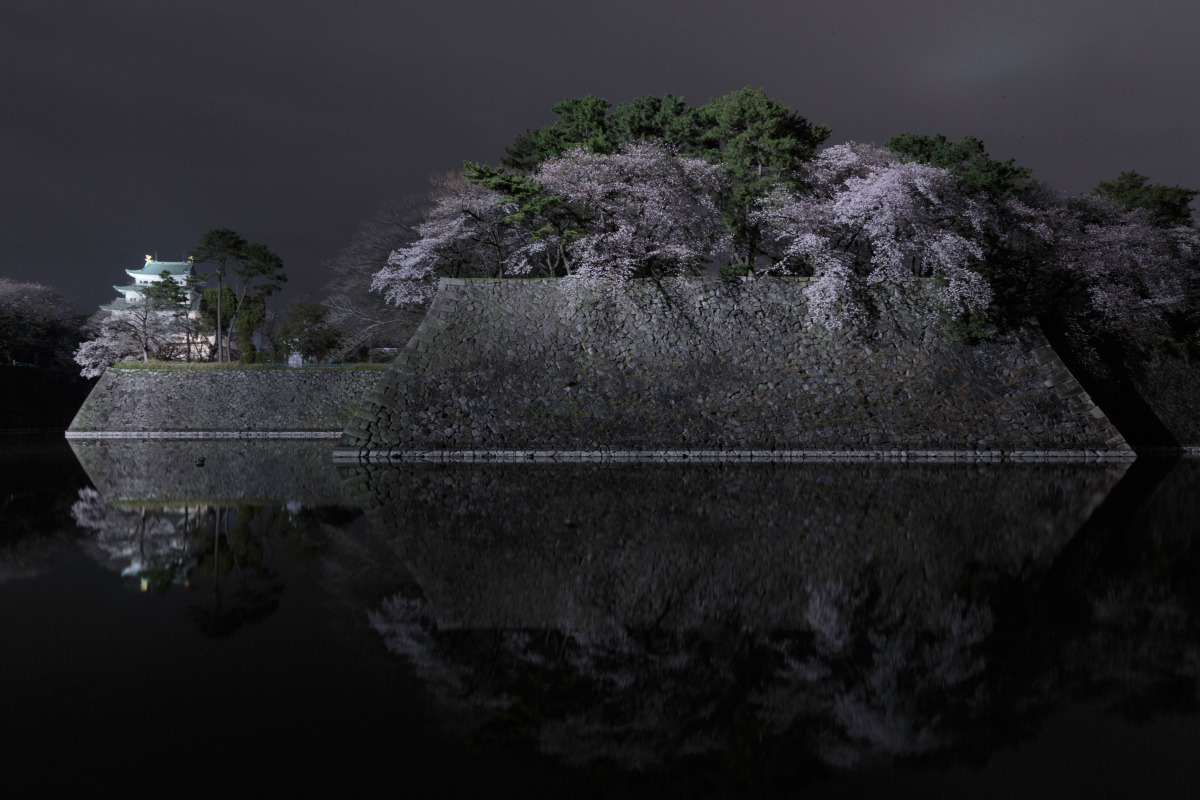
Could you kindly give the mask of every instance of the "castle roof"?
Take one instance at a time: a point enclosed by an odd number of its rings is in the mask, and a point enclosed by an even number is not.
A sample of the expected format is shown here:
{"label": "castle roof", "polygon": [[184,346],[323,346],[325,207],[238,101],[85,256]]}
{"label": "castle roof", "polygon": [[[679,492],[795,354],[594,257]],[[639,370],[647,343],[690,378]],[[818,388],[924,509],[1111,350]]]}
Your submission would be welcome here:
{"label": "castle roof", "polygon": [[164,262],[148,259],[141,269],[132,270],[127,268],[126,273],[134,277],[138,275],[159,277],[164,270],[173,276],[194,273],[194,265],[190,262]]}
{"label": "castle roof", "polygon": [[199,311],[201,294],[189,281],[185,281],[186,277],[195,275],[194,265],[191,261],[171,262],[159,261],[147,255],[145,263],[140,269],[125,269],[126,274],[134,279],[136,283],[125,285],[114,285],[114,289],[121,293],[120,297],[107,304],[99,306],[102,310],[113,312],[126,312],[142,307],[138,297],[144,295],[146,289],[161,278],[163,272],[174,278],[176,283],[187,287],[187,299],[180,304],[192,315]]}
{"label": "castle roof", "polygon": [[128,311],[134,309],[134,305],[122,297],[115,300],[108,304],[99,306],[101,310],[110,311]]}

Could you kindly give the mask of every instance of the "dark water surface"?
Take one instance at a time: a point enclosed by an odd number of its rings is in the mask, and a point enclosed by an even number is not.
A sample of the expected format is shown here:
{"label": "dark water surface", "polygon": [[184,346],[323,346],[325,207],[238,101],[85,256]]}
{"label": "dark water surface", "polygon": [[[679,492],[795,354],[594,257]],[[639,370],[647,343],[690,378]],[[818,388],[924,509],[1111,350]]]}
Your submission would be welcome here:
{"label": "dark water surface", "polygon": [[41,794],[62,785],[184,795],[245,788],[374,787],[411,796],[491,795],[503,787],[528,796],[749,796],[1194,797],[1200,794],[1200,462],[1140,460],[1133,464],[437,465],[335,469],[327,442],[66,442],[59,438],[4,436],[0,446],[0,787]]}

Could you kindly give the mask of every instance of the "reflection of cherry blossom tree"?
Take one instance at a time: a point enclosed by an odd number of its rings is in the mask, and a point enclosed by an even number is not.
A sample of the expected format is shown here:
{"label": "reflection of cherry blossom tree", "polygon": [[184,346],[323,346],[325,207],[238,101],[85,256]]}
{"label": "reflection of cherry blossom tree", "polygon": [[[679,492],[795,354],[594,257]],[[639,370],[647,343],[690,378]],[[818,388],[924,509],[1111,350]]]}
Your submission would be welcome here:
{"label": "reflection of cherry blossom tree", "polygon": [[115,562],[125,562],[120,574],[140,578],[144,588],[164,589],[180,583],[203,601],[189,607],[189,613],[199,630],[209,636],[228,636],[247,624],[261,622],[277,609],[283,586],[271,562],[271,538],[279,538],[300,547],[320,546],[326,536],[320,516],[305,508],[284,510],[272,507],[244,506],[236,510],[222,507],[119,507],[105,501],[99,492],[87,487],[71,509],[77,525],[94,531],[93,541]]}
{"label": "reflection of cherry blossom tree", "polygon": [[794,639],[780,638],[772,643],[780,655],[777,670],[751,701],[771,727],[780,733],[791,729],[801,719],[824,718],[823,732],[814,744],[824,760],[835,766],[848,766],[862,760],[926,753],[952,744],[953,732],[942,718],[973,718],[987,698],[980,683],[985,665],[981,650],[992,630],[993,616],[988,604],[969,604],[957,595],[941,604],[938,618],[918,622],[911,609],[899,610],[879,603],[878,591],[863,583],[851,589],[838,582],[813,592],[806,617],[814,625],[811,649]]}
{"label": "reflection of cherry blossom tree", "polygon": [[390,651],[405,659],[459,724],[471,728],[494,724],[493,716],[518,717],[535,728],[536,747],[576,764],[608,759],[632,768],[644,768],[684,756],[722,749],[734,728],[749,721],[741,711],[729,718],[733,706],[750,712],[753,726],[780,736],[798,729],[815,732],[812,746],[831,765],[844,766],[864,760],[926,753],[949,745],[954,737],[948,721],[976,716],[988,697],[981,686],[984,665],[981,650],[992,630],[992,612],[986,603],[969,604],[957,595],[946,600],[937,619],[924,618],[915,608],[897,608],[884,599],[868,574],[850,585],[837,582],[811,592],[806,616],[813,628],[809,632],[700,634],[696,632],[571,628],[543,632],[506,630],[489,634],[485,647],[468,632],[441,631],[426,600],[398,595],[368,616]]}
{"label": "reflection of cherry blossom tree", "polygon": [[155,511],[144,508],[118,508],[105,501],[96,489],[84,488],[72,508],[72,514],[77,525],[94,531],[94,540],[111,560],[128,562],[121,572],[123,576],[142,577],[158,589],[185,580],[195,561],[189,551],[189,536],[201,513],[197,510],[184,508],[176,512]]}

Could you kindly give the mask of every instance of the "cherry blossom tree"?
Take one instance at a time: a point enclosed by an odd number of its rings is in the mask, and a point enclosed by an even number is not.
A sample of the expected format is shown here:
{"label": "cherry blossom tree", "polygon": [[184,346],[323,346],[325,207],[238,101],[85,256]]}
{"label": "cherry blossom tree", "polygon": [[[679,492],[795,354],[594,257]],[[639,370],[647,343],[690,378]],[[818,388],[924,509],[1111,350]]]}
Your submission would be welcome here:
{"label": "cherry blossom tree", "polygon": [[74,361],[82,367],[81,374],[87,378],[99,377],[113,363],[140,358],[144,361],[154,358],[170,358],[181,339],[187,336],[186,314],[179,314],[178,293],[170,290],[175,282],[167,275],[149,287],[141,300],[130,303],[127,309],[116,312],[108,312],[91,322],[97,334],[91,339],[79,345],[74,354]]}
{"label": "cherry blossom tree", "polygon": [[[504,186],[509,193],[457,177],[444,182],[440,196],[418,229],[419,239],[391,253],[385,268],[376,273],[371,286],[397,306],[421,306],[431,300],[439,277],[565,276],[577,285],[601,285],[615,292],[631,277],[664,277],[698,270],[710,254],[729,248],[731,242],[711,195],[724,186],[725,170],[698,158],[680,157],[660,144],[630,143],[614,155],[596,155],[580,148],[544,162],[531,177],[489,173],[493,186]],[[513,194],[523,189],[538,199],[523,205]]]}
{"label": "cherry blossom tree", "polygon": [[833,330],[868,320],[871,309],[868,291],[874,285],[908,288],[919,278],[939,278],[938,309],[958,318],[985,313],[994,298],[989,284],[977,268],[984,258],[983,237],[995,225],[994,214],[983,200],[973,196],[945,169],[909,162],[879,147],[852,143],[828,148],[815,159],[806,175],[809,187],[803,194],[779,189],[761,204],[754,220],[785,247],[773,271],[814,275],[818,279],[806,292],[810,303],[811,321]]}
{"label": "cherry blossom tree", "polygon": [[1185,319],[1196,312],[1196,297],[1188,295],[1200,276],[1200,232],[1187,226],[1161,227],[1144,214],[1105,197],[1092,195],[1072,198],[1026,212],[1030,227],[1036,229],[1047,243],[1037,264],[1040,310],[1059,319],[1075,350],[1087,360],[1096,360],[1098,351],[1114,344],[1126,349],[1148,351],[1170,332],[1173,319],[1194,330],[1195,320]]}
{"label": "cherry blossom tree", "polygon": [[102,320],[94,338],[80,344],[74,354],[74,360],[81,368],[81,375],[86,378],[99,377],[111,365],[121,361],[132,360],[137,357],[138,348],[135,340],[109,315]]}
{"label": "cherry blossom tree", "polygon": [[[759,203],[748,223],[773,241],[780,258],[769,267],[747,265],[752,273],[809,275],[817,278],[807,290],[811,323],[831,329],[867,324],[884,296],[876,290],[907,291],[932,280],[935,290],[928,314],[971,336],[1034,315],[1067,332],[1083,354],[1096,353],[1103,342],[1148,349],[1175,327],[1196,332],[1199,241],[1195,228],[1156,226],[1145,216],[1102,197],[1063,198],[1012,167],[1019,190],[1007,191],[876,146],[850,143],[829,148]],[[733,253],[734,244],[716,203],[733,181],[727,167],[677,153],[661,143],[640,142],[606,154],[578,148],[541,161],[531,173],[514,173],[471,165],[467,176],[445,181],[414,242],[394,251],[371,285],[392,304],[417,310],[429,302],[441,276],[562,277],[572,290],[587,285],[617,293],[630,279],[693,274],[713,257]]]}
{"label": "cherry blossom tree", "polygon": [[1082,355],[1094,354],[1103,340],[1145,349],[1167,333],[1170,319],[1196,307],[1187,287],[1195,286],[1200,242],[1196,229],[1157,227],[1144,215],[1099,196],[1065,198],[1034,184],[1008,195],[977,187],[942,168],[911,161],[873,145],[849,144],[828,148],[816,158],[807,171],[808,189],[801,193],[780,189],[759,205],[758,220],[784,247],[776,272],[814,275],[818,280],[807,290],[812,322],[834,329],[867,322],[872,309],[871,286],[903,289],[919,278],[934,278],[939,286],[931,313],[947,315],[954,322],[974,321],[1003,311],[1051,319],[1063,328]]}
{"label": "cherry blossom tree", "polygon": [[550,248],[565,246],[568,278],[580,284],[600,285],[617,292],[630,278],[681,275],[699,270],[714,252],[731,249],[732,242],[711,197],[728,183],[724,168],[697,158],[681,157],[662,145],[636,142],[611,155],[597,155],[578,148],[544,162],[532,177],[553,195],[561,196],[583,223],[581,231],[535,237],[519,251],[514,273],[532,272],[536,258]]}
{"label": "cherry blossom tree", "polygon": [[[376,274],[372,286],[395,305],[420,306],[432,299],[438,277],[564,276],[575,285],[599,285],[616,292],[629,278],[680,275],[699,269],[712,253],[729,249],[729,237],[710,195],[724,186],[724,169],[698,158],[681,157],[662,145],[635,142],[608,156],[577,149],[547,160],[530,176],[513,177],[494,172],[488,173],[493,186],[504,186],[508,194],[488,185],[457,179],[446,183],[445,190],[418,229],[420,239],[391,253],[387,267]],[[514,194],[524,190],[532,201],[522,204]]]}
{"label": "cherry blossom tree", "polygon": [[385,267],[376,274],[371,283],[372,291],[380,292],[388,302],[401,307],[423,307],[433,298],[439,277],[503,277],[512,255],[522,243],[519,232],[512,226],[505,224],[505,217],[516,208],[503,202],[500,192],[467,181],[461,174],[452,174],[435,182],[434,204],[417,227],[418,237],[414,242],[391,252]]}
{"label": "cherry blossom tree", "polygon": [[178,337],[180,330],[174,318],[155,309],[150,301],[141,301],[129,312],[110,313],[100,320],[96,336],[78,346],[74,355],[75,362],[81,366],[81,375],[86,378],[98,377],[111,365],[118,362],[140,359],[144,361],[163,356]]}

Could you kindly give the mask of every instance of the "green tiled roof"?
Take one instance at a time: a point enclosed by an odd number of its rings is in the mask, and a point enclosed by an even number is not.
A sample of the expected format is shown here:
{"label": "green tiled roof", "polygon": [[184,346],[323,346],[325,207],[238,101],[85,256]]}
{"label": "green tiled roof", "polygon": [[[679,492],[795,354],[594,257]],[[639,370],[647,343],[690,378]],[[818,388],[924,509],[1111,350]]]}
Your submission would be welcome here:
{"label": "green tiled roof", "polygon": [[128,274],[133,275],[152,276],[159,277],[164,270],[172,275],[180,275],[194,273],[194,265],[189,262],[169,262],[151,261],[145,263],[142,268],[135,270],[125,270]]}
{"label": "green tiled roof", "polygon": [[106,305],[99,306],[102,310],[111,311],[123,311],[130,310],[133,305],[123,298],[119,298]]}

